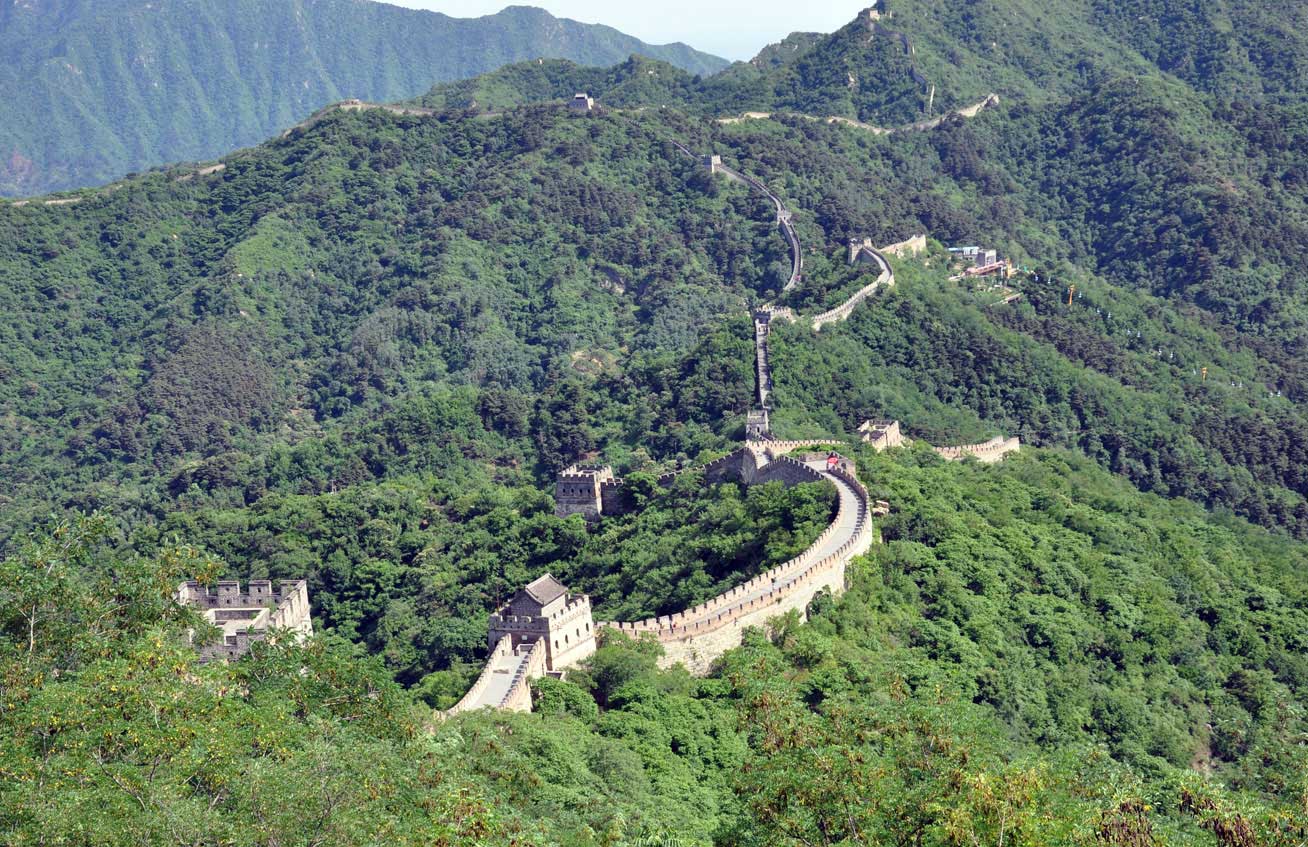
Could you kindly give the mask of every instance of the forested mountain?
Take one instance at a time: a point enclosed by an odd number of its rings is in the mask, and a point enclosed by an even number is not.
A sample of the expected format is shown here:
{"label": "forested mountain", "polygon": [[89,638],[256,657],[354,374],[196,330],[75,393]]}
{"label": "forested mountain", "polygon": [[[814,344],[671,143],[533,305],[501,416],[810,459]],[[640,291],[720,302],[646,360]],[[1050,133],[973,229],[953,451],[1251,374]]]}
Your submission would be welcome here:
{"label": "forested mountain", "polygon": [[[0,511],[6,536],[0,579],[0,824],[18,843],[265,842],[507,844],[1294,845],[1307,834],[1308,359],[1305,350],[1308,138],[1302,10],[1262,4],[893,1],[829,36],[798,35],[708,80],[644,58],[603,69],[536,61],[434,89],[407,109],[333,110],[212,167],[173,166],[59,200],[0,203]],[[691,472],[659,491],[652,474],[723,454],[740,438],[755,386],[749,305],[771,300],[806,317],[845,301],[869,276],[845,257],[850,236],[887,243],[927,232],[926,253],[892,260],[897,282],[817,333],[803,320],[771,330],[774,432],[842,443],[874,496],[891,502],[873,549],[850,568],[848,590],[747,638],[704,678],[655,667],[659,645],[611,636],[584,666],[535,686],[534,714],[433,716],[465,692],[485,655],[486,613],[528,580],[552,571],[615,617],[667,614],[750,577],[808,544],[832,512],[822,488],[706,486]],[[196,622],[168,599],[179,578],[307,578],[319,635],[304,645],[266,644],[233,665],[199,665],[183,634]],[[642,507],[591,526],[553,515],[553,474],[583,456],[611,461]],[[804,254],[803,278],[786,293],[791,260],[768,199],[707,170],[673,143],[723,159],[786,198]],[[1015,258],[1014,302],[955,274],[947,245],[988,244]],[[924,445],[977,441],[1000,432],[1022,437],[1023,451],[996,465],[944,462]],[[866,417],[896,417],[916,445],[878,454],[852,436]],[[576,114],[561,103],[579,88],[600,98],[596,112]],[[1000,102],[967,119],[945,113],[994,91]]]}
{"label": "forested mountain", "polygon": [[555,18],[541,9],[517,5],[478,19],[463,19],[363,0],[67,0],[39,0],[0,5],[0,86],[7,93],[0,107],[0,195],[26,195],[98,184],[134,171],[168,162],[206,159],[268,138],[323,105],[340,99],[393,100],[417,95],[435,82],[469,77],[512,62],[550,56],[605,67],[635,53],[665,60],[692,73],[712,73],[727,62],[679,44],[650,45],[608,27]]}

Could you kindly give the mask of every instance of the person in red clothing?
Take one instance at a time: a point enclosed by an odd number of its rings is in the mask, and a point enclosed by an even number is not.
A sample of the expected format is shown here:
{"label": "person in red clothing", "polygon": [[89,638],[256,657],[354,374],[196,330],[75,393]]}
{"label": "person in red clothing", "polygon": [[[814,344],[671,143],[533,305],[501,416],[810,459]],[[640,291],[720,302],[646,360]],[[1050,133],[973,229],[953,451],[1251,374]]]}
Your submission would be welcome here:
{"label": "person in red clothing", "polygon": [[828,471],[833,471],[839,465],[839,457],[834,451],[829,453],[826,462]]}

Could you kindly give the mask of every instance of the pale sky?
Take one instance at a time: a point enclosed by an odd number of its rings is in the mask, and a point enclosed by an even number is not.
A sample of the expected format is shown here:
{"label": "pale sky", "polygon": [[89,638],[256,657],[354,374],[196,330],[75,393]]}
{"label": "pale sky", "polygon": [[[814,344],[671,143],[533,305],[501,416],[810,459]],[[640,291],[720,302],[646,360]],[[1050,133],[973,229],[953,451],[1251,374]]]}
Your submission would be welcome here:
{"label": "pale sky", "polygon": [[[602,23],[653,44],[682,41],[697,49],[733,60],[751,59],[765,44],[778,41],[793,31],[831,32],[852,20],[861,9],[872,4],[872,0],[817,0],[813,2],[790,3],[779,0],[719,0],[712,2],[689,0],[607,0],[514,0],[513,5],[531,5],[546,9],[553,15],[589,23]],[[428,9],[457,17],[476,17],[494,13],[511,3],[500,0],[383,0],[396,5]]]}

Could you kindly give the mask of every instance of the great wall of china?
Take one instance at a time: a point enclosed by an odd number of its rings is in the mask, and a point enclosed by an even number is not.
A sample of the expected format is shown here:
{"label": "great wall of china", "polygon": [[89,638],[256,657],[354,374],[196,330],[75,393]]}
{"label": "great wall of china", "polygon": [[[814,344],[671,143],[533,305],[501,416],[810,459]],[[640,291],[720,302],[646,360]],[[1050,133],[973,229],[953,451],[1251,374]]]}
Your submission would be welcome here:
{"label": "great wall of china", "polygon": [[[869,550],[874,538],[872,514],[889,511],[884,500],[873,504],[851,461],[835,452],[791,456],[792,452],[825,443],[821,441],[780,441],[771,435],[768,417],[772,381],[767,344],[773,320],[796,320],[791,309],[766,303],[754,309],[757,407],[747,415],[746,440],[741,448],[702,467],[663,474],[657,484],[669,487],[682,473],[702,472],[705,484],[733,478],[746,484],[826,482],[837,492],[838,504],[835,517],[812,544],[796,557],[683,612],[631,622],[591,620],[589,597],[572,595],[549,574],[521,590],[489,620],[489,658],[478,679],[449,714],[488,707],[524,711],[531,709],[530,680],[546,675],[556,676],[594,652],[598,629],[655,639],[663,646],[662,666],[681,664],[695,674],[707,673],[715,659],[739,643],[745,627],[766,625],[769,619],[793,610],[803,614],[816,593],[843,591],[848,562]],[[556,510],[559,515],[582,514],[588,521],[627,511],[622,493],[625,483],[608,466],[572,467],[560,473],[556,483]],[[885,255],[916,255],[927,247],[924,233],[879,250],[867,239],[850,241],[848,261],[873,263],[879,271],[875,279],[837,307],[810,319],[814,332],[829,322],[844,320],[854,308],[881,287],[894,285],[893,271]],[[699,156],[675,139],[671,144],[715,173],[760,191],[774,203],[777,224],[790,248],[793,266],[783,294],[802,280],[802,252],[791,214],[780,197],[759,180],[725,165],[718,155]],[[969,455],[993,462],[1017,448],[1017,439],[998,438],[984,444],[935,449],[942,457],[956,459]],[[897,421],[869,422],[861,429],[878,450],[903,444]]]}
{"label": "great wall of china", "polygon": [[717,118],[715,122],[725,125],[736,124],[751,120],[765,120],[787,117],[809,121],[846,126],[879,135],[925,131],[933,129],[951,117],[972,118],[984,110],[998,105],[1000,101],[999,94],[991,93],[973,104],[948,111],[935,117],[916,122],[893,127],[883,127],[845,116],[820,116],[795,112],[767,111],[747,111],[734,116]]}
{"label": "great wall of china", "polygon": [[[592,622],[589,597],[573,594],[547,574],[524,588],[489,618],[487,662],[467,693],[447,714],[484,708],[530,711],[532,679],[559,675],[594,652],[597,628],[657,639],[664,648],[663,666],[681,663],[695,674],[707,673],[714,659],[739,643],[744,629],[793,610],[802,614],[819,591],[842,592],[848,562],[869,550],[874,539],[873,514],[885,514],[889,507],[883,500],[873,504],[850,459],[833,452],[791,456],[791,452],[831,443],[831,439],[779,441],[770,433],[768,415],[772,379],[768,354],[770,327],[774,320],[797,320],[791,308],[765,303],[754,310],[757,393],[758,408],[749,413],[745,445],[707,465],[663,474],[657,484],[669,487],[682,473],[701,472],[708,483],[735,478],[746,484],[825,482],[837,493],[838,505],[834,519],[808,548],[797,556],[697,606],[675,614],[630,622]],[[593,518],[624,511],[623,482],[607,468],[571,469],[560,474],[555,499],[565,511]],[[850,244],[850,262],[871,262],[880,271],[874,280],[836,307],[809,319],[814,330],[847,318],[854,308],[882,287],[894,286],[894,276],[886,255],[916,254],[925,248],[925,235],[877,250],[867,239]],[[803,279],[802,249],[791,214],[780,197],[759,180],[723,164],[718,155],[700,157],[680,142],[672,142],[681,152],[704,163],[710,170],[762,193],[774,204],[777,224],[791,252],[791,272],[782,293],[792,290]],[[1000,437],[981,444],[934,448],[947,460],[973,456],[982,461],[996,461],[1019,447],[1018,439]],[[333,111],[380,110],[399,115],[431,115],[435,110],[388,106],[351,100],[324,108],[294,129],[311,126]],[[287,601],[295,613],[294,631],[310,632],[308,597],[301,581]],[[877,422],[880,441],[866,434],[877,449],[909,443],[898,436],[898,422]],[[184,584],[178,591],[182,602],[207,607],[201,588]],[[247,648],[228,637],[214,655],[232,659]],[[226,165],[216,162],[180,177],[184,179],[220,173]],[[48,205],[77,203],[81,196],[43,201]],[[262,636],[246,627],[245,642]],[[894,442],[885,442],[884,433],[893,432]]]}

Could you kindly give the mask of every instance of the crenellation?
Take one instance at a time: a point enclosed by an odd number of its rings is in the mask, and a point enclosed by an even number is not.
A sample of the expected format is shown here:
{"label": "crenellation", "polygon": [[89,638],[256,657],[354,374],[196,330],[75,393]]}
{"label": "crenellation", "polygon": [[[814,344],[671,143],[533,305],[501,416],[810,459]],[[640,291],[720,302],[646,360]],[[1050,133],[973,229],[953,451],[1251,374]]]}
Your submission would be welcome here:
{"label": "crenellation", "polygon": [[933,447],[934,451],[943,458],[950,461],[957,461],[970,456],[983,463],[993,463],[1001,461],[1007,454],[1020,451],[1020,438],[1012,437],[996,436],[983,443],[940,447]]}
{"label": "crenellation", "polygon": [[862,441],[871,445],[878,453],[887,449],[904,445],[906,441],[902,434],[899,421],[886,419],[870,419],[863,422],[858,428]]}
{"label": "crenellation", "polygon": [[289,630],[298,641],[313,634],[306,582],[302,580],[281,581],[275,591],[270,580],[249,580],[244,592],[237,580],[222,580],[209,587],[195,581],[180,583],[175,595],[177,602],[198,609],[206,620],[222,631],[218,642],[197,647],[201,661],[233,660],[248,652],[251,643],[267,639],[273,630]]}

